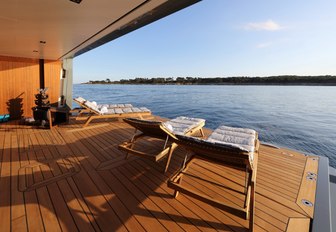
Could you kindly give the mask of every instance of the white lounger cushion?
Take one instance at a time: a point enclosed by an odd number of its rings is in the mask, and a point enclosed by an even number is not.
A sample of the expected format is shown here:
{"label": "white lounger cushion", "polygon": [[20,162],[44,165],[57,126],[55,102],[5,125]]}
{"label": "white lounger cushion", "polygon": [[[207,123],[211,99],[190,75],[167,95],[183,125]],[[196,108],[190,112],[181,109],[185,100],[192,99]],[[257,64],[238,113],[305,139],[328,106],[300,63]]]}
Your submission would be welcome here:
{"label": "white lounger cushion", "polygon": [[249,159],[252,163],[254,158],[255,145],[255,141],[257,138],[257,132],[251,129],[238,128],[223,126],[218,127],[206,140],[200,138],[182,135],[178,135],[179,139],[185,138],[184,139],[193,141],[207,146],[211,146],[214,148],[233,150],[245,152],[249,152]]}
{"label": "white lounger cushion", "polygon": [[126,107],[131,108],[133,107],[132,104],[99,104],[96,106],[100,109],[104,107],[109,108],[119,108]]}
{"label": "white lounger cushion", "polygon": [[83,103],[87,100],[81,97],[77,97],[73,99],[78,102],[83,104]]}
{"label": "white lounger cushion", "polygon": [[105,105],[97,105],[97,103],[95,102],[86,101],[85,100],[84,105],[91,109],[100,114],[117,114],[141,112],[150,112],[150,110],[145,107],[139,107],[141,108],[133,107],[125,107],[128,106],[133,106],[130,104],[115,104],[115,106],[119,105],[121,107],[115,107],[111,108],[107,107],[112,105],[103,104]]}
{"label": "white lounger cushion", "polygon": [[119,108],[110,108],[106,109],[109,111],[101,113],[102,114],[118,114],[131,113],[135,113],[150,112],[150,110],[145,107],[139,107],[141,108],[135,107],[123,107]]}
{"label": "white lounger cushion", "polygon": [[97,105],[89,101],[85,101],[84,104],[84,105],[93,110],[99,113],[100,113],[100,111],[97,106]]}
{"label": "white lounger cushion", "polygon": [[250,152],[254,152],[255,146],[255,141],[257,133],[253,130],[251,129],[242,128],[228,127],[223,125],[214,130],[213,133],[208,137],[207,141],[215,143],[218,143],[232,146],[237,147],[244,151]]}
{"label": "white lounger cushion", "polygon": [[182,135],[186,133],[199,125],[203,122],[204,124],[205,120],[204,119],[196,118],[192,118],[181,116],[179,117],[178,117],[169,121],[163,123],[163,124],[168,130],[174,134],[182,134]]}
{"label": "white lounger cushion", "polygon": [[105,106],[100,109],[100,113],[103,114],[108,112],[108,108]]}
{"label": "white lounger cushion", "polygon": [[96,107],[94,108],[100,110],[104,107],[109,108],[118,108],[127,107],[131,108],[133,107],[132,104],[98,104],[94,101],[88,101],[82,97],[81,98],[80,96],[73,99],[79,103],[85,104],[86,102],[88,103],[87,105],[90,109],[90,105],[92,107]]}

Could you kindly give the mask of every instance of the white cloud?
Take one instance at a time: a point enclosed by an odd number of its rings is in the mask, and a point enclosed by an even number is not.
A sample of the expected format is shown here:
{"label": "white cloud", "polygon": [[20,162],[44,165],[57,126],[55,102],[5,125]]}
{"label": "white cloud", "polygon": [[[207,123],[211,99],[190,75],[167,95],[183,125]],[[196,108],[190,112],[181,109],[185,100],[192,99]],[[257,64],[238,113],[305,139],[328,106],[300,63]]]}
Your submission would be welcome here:
{"label": "white cloud", "polygon": [[255,30],[259,31],[263,30],[270,31],[277,31],[282,29],[284,28],[277,23],[272,20],[268,20],[264,22],[261,22],[247,23],[244,28],[247,30]]}

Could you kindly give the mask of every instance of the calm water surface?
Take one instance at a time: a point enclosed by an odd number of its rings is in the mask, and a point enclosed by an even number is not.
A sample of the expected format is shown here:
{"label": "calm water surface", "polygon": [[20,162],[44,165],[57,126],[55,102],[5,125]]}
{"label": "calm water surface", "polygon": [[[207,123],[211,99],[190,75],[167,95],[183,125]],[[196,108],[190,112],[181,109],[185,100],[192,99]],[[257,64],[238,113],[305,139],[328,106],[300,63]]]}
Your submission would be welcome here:
{"label": "calm water surface", "polygon": [[180,116],[200,117],[206,119],[206,127],[213,129],[222,124],[232,126],[253,128],[258,131],[260,140],[264,142],[301,151],[305,153],[325,156],[329,157],[331,166],[336,167],[336,87],[316,86],[186,86],[164,85],[74,85],[73,92],[74,97],[79,96],[101,103],[131,103],[135,106],[145,106],[152,110],[153,114],[169,118]]}

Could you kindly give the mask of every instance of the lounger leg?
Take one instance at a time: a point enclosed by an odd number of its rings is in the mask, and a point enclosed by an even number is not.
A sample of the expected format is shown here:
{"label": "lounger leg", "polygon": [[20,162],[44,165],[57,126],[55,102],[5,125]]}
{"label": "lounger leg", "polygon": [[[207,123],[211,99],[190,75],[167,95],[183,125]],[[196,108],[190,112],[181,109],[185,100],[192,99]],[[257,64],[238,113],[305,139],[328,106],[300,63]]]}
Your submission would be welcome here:
{"label": "lounger leg", "polygon": [[126,153],[125,161],[126,160],[129,158],[129,153]]}
{"label": "lounger leg", "polygon": [[[132,141],[132,146],[131,144],[130,149],[133,149],[134,145],[135,145],[135,141]],[[126,155],[125,159],[128,159],[130,154],[131,153],[127,152]]]}
{"label": "lounger leg", "polygon": [[[179,194],[179,191],[175,190],[174,194],[174,198],[177,198]],[[183,179],[182,175],[178,180],[177,183],[180,184],[182,183],[182,177]]]}
{"label": "lounger leg", "polygon": [[[144,135],[143,133],[139,134],[137,134],[137,131],[139,130],[135,129],[134,134],[131,139],[129,143],[131,143],[130,150],[131,148],[132,150],[135,145],[136,140],[144,136]],[[128,158],[130,154],[131,153],[127,152],[126,155],[125,159],[129,159]]]}
{"label": "lounger leg", "polygon": [[246,194],[247,193],[248,185],[248,181],[249,175],[248,168],[246,165],[245,176],[245,186],[244,193]]}
{"label": "lounger leg", "polygon": [[86,127],[94,118],[94,116],[90,116],[87,120],[83,126],[84,127]]}
{"label": "lounger leg", "polygon": [[202,128],[200,129],[200,133],[203,139],[204,136],[204,133]]}
{"label": "lounger leg", "polygon": [[249,231],[252,232],[254,231],[254,209],[255,193],[255,184],[252,180],[251,185],[251,195],[250,200],[251,198],[250,202],[249,217]]}
{"label": "lounger leg", "polygon": [[[250,203],[251,196],[252,192],[251,185],[252,180],[252,176],[251,169],[250,171],[247,167],[246,174],[246,178],[245,191],[245,195],[246,195],[245,199],[244,208],[249,207]],[[248,216],[248,211],[247,214]]]}
{"label": "lounger leg", "polygon": [[95,117],[97,116],[93,115],[89,117],[86,121],[83,127],[87,127],[85,126],[89,125],[90,122],[94,119],[99,118],[99,116]]}
{"label": "lounger leg", "polygon": [[167,172],[170,162],[173,152],[177,146],[178,145],[174,143],[172,144],[171,144],[168,155],[167,161],[164,172],[165,173]]}
{"label": "lounger leg", "polygon": [[[186,171],[187,167],[188,169],[189,164],[192,160],[192,157],[187,163],[187,159],[188,157],[189,151],[188,151],[185,156],[183,164],[181,168],[181,172],[184,171]],[[179,184],[181,184],[182,183],[183,173],[179,178],[177,182]],[[180,192],[176,190],[174,193],[174,197],[177,198],[177,197],[179,193]]]}

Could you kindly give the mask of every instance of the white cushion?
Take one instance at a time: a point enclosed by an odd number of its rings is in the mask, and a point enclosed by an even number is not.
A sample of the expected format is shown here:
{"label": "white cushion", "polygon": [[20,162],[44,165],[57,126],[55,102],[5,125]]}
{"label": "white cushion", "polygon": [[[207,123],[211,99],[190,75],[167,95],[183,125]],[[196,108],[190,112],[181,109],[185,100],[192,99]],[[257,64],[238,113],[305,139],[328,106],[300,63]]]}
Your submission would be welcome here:
{"label": "white cushion", "polygon": [[125,108],[121,108],[124,113],[132,113],[132,111],[133,113],[132,108],[126,108],[128,107]]}
{"label": "white cushion", "polygon": [[256,135],[256,131],[252,130],[253,129],[239,128],[223,126],[221,126],[214,130],[213,133],[208,137],[208,141],[216,143],[229,144],[239,147],[243,150],[244,150],[248,152],[254,152]]}
{"label": "white cushion", "polygon": [[132,108],[133,112],[141,112],[140,108],[134,107]]}
{"label": "white cushion", "polygon": [[198,126],[205,121],[204,119],[196,118],[192,118],[181,116],[163,123],[164,126],[171,132],[175,134],[185,134],[194,128]]}
{"label": "white cushion", "polygon": [[213,133],[208,137],[207,141],[216,144],[221,144],[241,149],[243,151],[250,153],[250,160],[253,161],[253,153],[255,150],[255,141],[257,138],[257,134],[255,130],[245,128],[241,128],[229,127],[223,125],[214,130]]}
{"label": "white cushion", "polygon": [[87,100],[81,97],[77,97],[75,98],[74,99],[74,100],[80,103],[83,103]]}
{"label": "white cushion", "polygon": [[122,109],[123,108],[116,108],[114,109],[116,114],[120,114],[124,113]]}
{"label": "white cushion", "polygon": [[86,106],[91,109],[96,111],[99,112],[99,110],[96,105],[89,101],[87,101],[83,104]]}
{"label": "white cushion", "polygon": [[108,108],[105,106],[100,109],[100,113],[103,114],[108,112]]}
{"label": "white cushion", "polygon": [[135,107],[122,107],[118,108],[109,108],[108,107],[107,112],[102,113],[102,112],[99,113],[106,114],[118,114],[135,113],[150,112],[150,110],[144,107],[139,108]]}
{"label": "white cushion", "polygon": [[108,108],[108,112],[104,114],[115,114],[115,109],[113,108]]}
{"label": "white cushion", "polygon": [[150,112],[150,110],[148,108],[144,107],[140,107],[141,112]]}
{"label": "white cushion", "polygon": [[97,106],[100,110],[101,109],[104,107],[109,108],[109,105],[107,104],[97,104]]}

